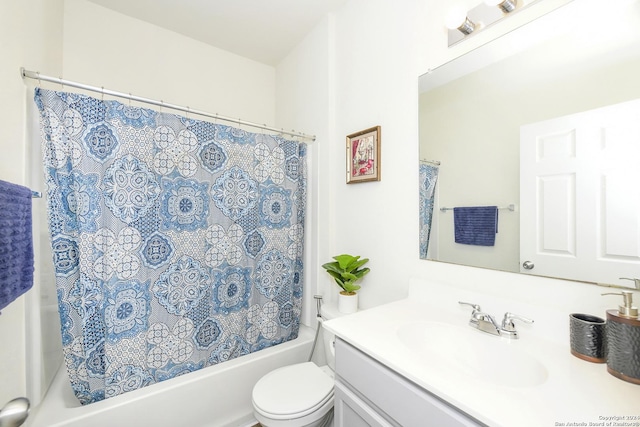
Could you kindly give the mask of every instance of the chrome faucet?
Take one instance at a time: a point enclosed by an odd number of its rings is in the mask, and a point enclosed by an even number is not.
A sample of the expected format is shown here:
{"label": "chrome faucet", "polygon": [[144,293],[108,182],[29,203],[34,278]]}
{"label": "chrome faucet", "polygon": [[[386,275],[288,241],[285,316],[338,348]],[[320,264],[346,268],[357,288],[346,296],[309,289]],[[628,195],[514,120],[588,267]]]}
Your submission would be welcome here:
{"label": "chrome faucet", "polygon": [[482,312],[481,307],[476,304],[459,301],[459,304],[471,306],[473,310],[469,321],[469,325],[479,330],[493,335],[504,336],[511,339],[515,339],[519,338],[518,333],[512,320],[518,320],[527,323],[533,323],[534,321],[525,317],[508,312],[504,316],[500,327],[495,320],[494,317],[487,313]]}
{"label": "chrome faucet", "polygon": [[473,310],[469,321],[469,325],[484,332],[486,332],[495,335],[500,335],[500,329],[494,318],[490,314],[482,312],[481,307],[476,304],[458,301],[462,305],[467,305],[471,306]]}

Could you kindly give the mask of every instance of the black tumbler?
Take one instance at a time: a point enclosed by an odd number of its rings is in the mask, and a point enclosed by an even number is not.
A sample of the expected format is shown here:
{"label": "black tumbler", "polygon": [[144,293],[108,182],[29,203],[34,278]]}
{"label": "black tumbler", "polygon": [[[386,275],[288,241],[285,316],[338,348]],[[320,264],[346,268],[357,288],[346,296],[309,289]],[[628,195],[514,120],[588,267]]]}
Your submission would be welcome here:
{"label": "black tumbler", "polygon": [[599,317],[586,314],[576,313],[570,314],[570,339],[571,353],[578,358],[591,362],[598,363],[606,363],[606,321]]}

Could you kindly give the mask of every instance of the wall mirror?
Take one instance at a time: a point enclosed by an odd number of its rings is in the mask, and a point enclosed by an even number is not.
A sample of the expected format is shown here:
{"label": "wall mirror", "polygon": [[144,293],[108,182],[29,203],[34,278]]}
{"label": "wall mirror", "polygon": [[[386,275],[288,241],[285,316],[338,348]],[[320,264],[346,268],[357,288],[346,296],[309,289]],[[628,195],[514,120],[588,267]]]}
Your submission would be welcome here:
{"label": "wall mirror", "polygon": [[[617,173],[603,172],[591,182],[589,190],[597,200],[589,206],[592,223],[583,221],[583,207],[573,199],[575,187],[585,190],[586,184],[580,181],[567,191],[567,184],[539,183],[532,190],[539,199],[533,206],[520,202],[531,195],[521,194],[521,128],[527,126],[640,99],[640,2],[619,0],[611,2],[572,2],[524,26],[421,76],[420,81],[419,111],[421,172],[426,164],[436,188],[421,188],[422,195],[433,196],[433,210],[430,227],[421,227],[421,244],[425,242],[425,230],[428,235],[428,246],[422,247],[420,257],[429,260],[633,288],[633,283],[619,277],[640,277],[640,158],[637,148],[640,144],[640,115],[619,134],[625,134],[626,144],[636,148],[608,167]],[[546,260],[527,270],[528,255],[522,255],[521,241],[531,228],[521,229],[521,221],[528,216],[539,224],[572,218],[571,226],[549,230],[546,236],[535,233],[529,253],[555,252],[556,258],[569,259],[587,253],[591,259],[610,258],[616,266],[608,277],[587,271],[590,261],[570,263],[551,272],[543,267]],[[498,206],[498,231],[493,247],[454,243],[453,207]],[[570,143],[546,144],[537,140],[532,156],[557,150],[561,157],[566,154],[563,149],[577,142],[570,137]],[[552,239],[559,236],[565,242],[592,241],[592,247],[553,247]],[[603,224],[624,221],[624,236],[603,229]],[[626,182],[626,190],[614,200],[610,187],[614,180]],[[610,132],[605,126],[596,129],[600,146],[607,146]],[[421,209],[431,207],[421,201]],[[581,145],[574,145],[576,151],[582,150]],[[610,200],[604,208],[602,200]]]}

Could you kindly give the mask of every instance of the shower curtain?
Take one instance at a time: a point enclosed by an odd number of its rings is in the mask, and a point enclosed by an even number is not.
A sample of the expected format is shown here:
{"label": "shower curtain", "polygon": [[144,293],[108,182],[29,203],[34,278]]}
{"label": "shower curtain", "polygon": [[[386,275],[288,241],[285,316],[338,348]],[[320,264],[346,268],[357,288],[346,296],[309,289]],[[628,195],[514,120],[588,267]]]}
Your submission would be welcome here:
{"label": "shower curtain", "polygon": [[419,176],[420,181],[419,190],[419,212],[420,232],[419,236],[420,256],[421,259],[426,259],[427,257],[432,220],[435,192],[436,185],[438,177],[439,167],[434,165],[424,164],[420,163]]}
{"label": "shower curtain", "polygon": [[305,200],[305,144],[190,118],[70,93],[36,89],[35,100],[40,112],[49,223],[56,280],[64,358],[74,392],[82,404],[95,402],[297,338],[302,297]]}

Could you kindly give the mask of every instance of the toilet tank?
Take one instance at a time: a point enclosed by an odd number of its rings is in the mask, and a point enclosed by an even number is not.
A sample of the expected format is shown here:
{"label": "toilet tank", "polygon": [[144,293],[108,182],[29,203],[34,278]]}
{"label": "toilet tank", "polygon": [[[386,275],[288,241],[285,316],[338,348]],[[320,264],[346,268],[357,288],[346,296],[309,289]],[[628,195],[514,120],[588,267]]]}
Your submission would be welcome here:
{"label": "toilet tank", "polygon": [[[324,349],[327,365],[335,372],[335,335],[327,330],[326,328],[323,328],[321,332],[323,340]],[[326,303],[321,306],[321,315],[324,321],[334,319],[343,316],[344,314],[338,311],[336,304]]]}

